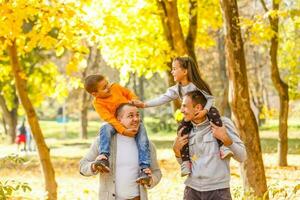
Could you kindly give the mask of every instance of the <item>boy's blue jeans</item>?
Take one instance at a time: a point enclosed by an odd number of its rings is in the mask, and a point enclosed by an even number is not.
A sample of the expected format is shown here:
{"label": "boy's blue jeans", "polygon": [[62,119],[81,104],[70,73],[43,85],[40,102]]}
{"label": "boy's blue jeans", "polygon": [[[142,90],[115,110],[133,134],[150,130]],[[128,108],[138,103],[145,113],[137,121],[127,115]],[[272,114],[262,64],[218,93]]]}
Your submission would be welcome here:
{"label": "boy's blue jeans", "polygon": [[[149,168],[150,166],[150,156],[149,141],[148,139],[146,130],[142,122],[140,125],[138,132],[135,137],[136,142],[137,144],[139,156],[139,165],[142,169]],[[108,123],[107,123],[100,128],[100,143],[99,152],[107,157],[109,157],[110,153],[110,145],[112,136],[117,133],[113,126],[112,126]]]}

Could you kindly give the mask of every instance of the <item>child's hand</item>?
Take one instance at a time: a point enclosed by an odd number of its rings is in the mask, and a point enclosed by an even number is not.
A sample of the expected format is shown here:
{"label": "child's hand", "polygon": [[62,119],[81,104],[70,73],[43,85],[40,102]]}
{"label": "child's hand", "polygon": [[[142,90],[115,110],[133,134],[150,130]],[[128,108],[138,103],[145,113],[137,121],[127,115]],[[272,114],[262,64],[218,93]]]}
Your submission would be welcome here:
{"label": "child's hand", "polygon": [[124,130],[123,135],[131,137],[135,137],[136,133],[137,135],[138,129],[125,129],[125,132]]}
{"label": "child's hand", "polygon": [[141,108],[145,108],[145,103],[139,100],[132,100],[131,103],[132,101],[132,105],[133,103],[136,107]]}
{"label": "child's hand", "polygon": [[204,117],[206,114],[207,116],[208,111],[205,109],[204,109],[200,111],[195,114],[195,118],[199,118],[197,119],[201,118],[200,119]]}
{"label": "child's hand", "polygon": [[140,181],[139,183],[140,185],[150,187],[152,184],[153,183],[152,172],[150,168],[146,168],[142,170],[150,177],[150,181],[147,182],[149,183],[143,182],[145,181]]}

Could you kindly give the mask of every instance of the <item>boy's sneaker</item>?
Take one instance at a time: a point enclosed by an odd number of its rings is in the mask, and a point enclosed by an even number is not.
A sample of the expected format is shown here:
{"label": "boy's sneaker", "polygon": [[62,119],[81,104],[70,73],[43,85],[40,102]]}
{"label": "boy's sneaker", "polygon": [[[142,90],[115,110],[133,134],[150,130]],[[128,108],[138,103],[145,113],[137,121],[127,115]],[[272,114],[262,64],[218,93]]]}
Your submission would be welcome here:
{"label": "boy's sneaker", "polygon": [[234,154],[230,149],[223,149],[221,146],[220,151],[220,156],[222,160],[227,159],[235,155]]}
{"label": "boy's sneaker", "polygon": [[184,161],[181,165],[181,176],[183,177],[189,175],[191,172],[191,162],[189,161]]}
{"label": "boy's sneaker", "polygon": [[141,171],[138,178],[136,180],[137,183],[140,183],[145,185],[149,185],[151,180],[151,177],[146,173],[142,170]]}
{"label": "boy's sneaker", "polygon": [[109,173],[110,171],[109,165],[109,161],[107,159],[103,159],[101,160],[96,160],[94,164],[95,164],[95,167],[100,169],[102,171],[106,173]]}

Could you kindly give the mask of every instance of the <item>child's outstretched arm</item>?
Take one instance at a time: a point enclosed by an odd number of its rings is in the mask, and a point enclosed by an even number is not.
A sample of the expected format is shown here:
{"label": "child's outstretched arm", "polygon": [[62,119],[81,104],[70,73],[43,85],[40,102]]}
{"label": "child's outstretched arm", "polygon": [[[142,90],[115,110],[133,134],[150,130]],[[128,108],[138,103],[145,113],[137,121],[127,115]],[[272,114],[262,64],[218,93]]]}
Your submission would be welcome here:
{"label": "child's outstretched arm", "polygon": [[139,100],[132,100],[131,103],[137,107],[140,108],[145,108],[145,103]]}
{"label": "child's outstretched arm", "polygon": [[151,100],[146,101],[145,103],[145,107],[154,107],[162,105],[167,103],[178,98],[179,98],[179,96],[177,88],[179,86],[175,85],[167,89],[166,93],[163,94],[158,97],[155,98]]}

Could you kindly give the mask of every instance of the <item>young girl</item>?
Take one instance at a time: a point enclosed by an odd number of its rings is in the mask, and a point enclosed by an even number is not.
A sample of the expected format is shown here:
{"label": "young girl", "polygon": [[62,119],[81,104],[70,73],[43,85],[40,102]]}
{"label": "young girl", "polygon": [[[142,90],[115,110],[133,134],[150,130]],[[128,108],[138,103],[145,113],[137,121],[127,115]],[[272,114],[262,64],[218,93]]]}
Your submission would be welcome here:
{"label": "young girl", "polygon": [[[162,105],[179,98],[181,100],[186,93],[192,91],[197,90],[201,91],[206,98],[207,102],[202,112],[205,112],[198,115],[207,114],[209,120],[218,126],[222,126],[222,122],[218,110],[212,106],[214,102],[214,98],[208,86],[201,77],[196,62],[190,57],[178,57],[173,60],[171,73],[177,83],[177,84],[167,89],[166,93],[158,97],[143,103],[139,101],[135,102],[137,106],[146,108],[147,107],[153,107]],[[189,155],[188,145],[185,145],[181,152],[183,162],[181,166],[181,175],[184,176],[190,174],[191,170],[191,163]],[[220,147],[220,155],[222,159],[228,158],[233,155],[232,151],[228,148],[223,145],[221,141],[218,141]],[[192,123],[183,121],[179,124],[178,130],[185,127],[181,134],[187,134],[191,131],[192,127]]]}

